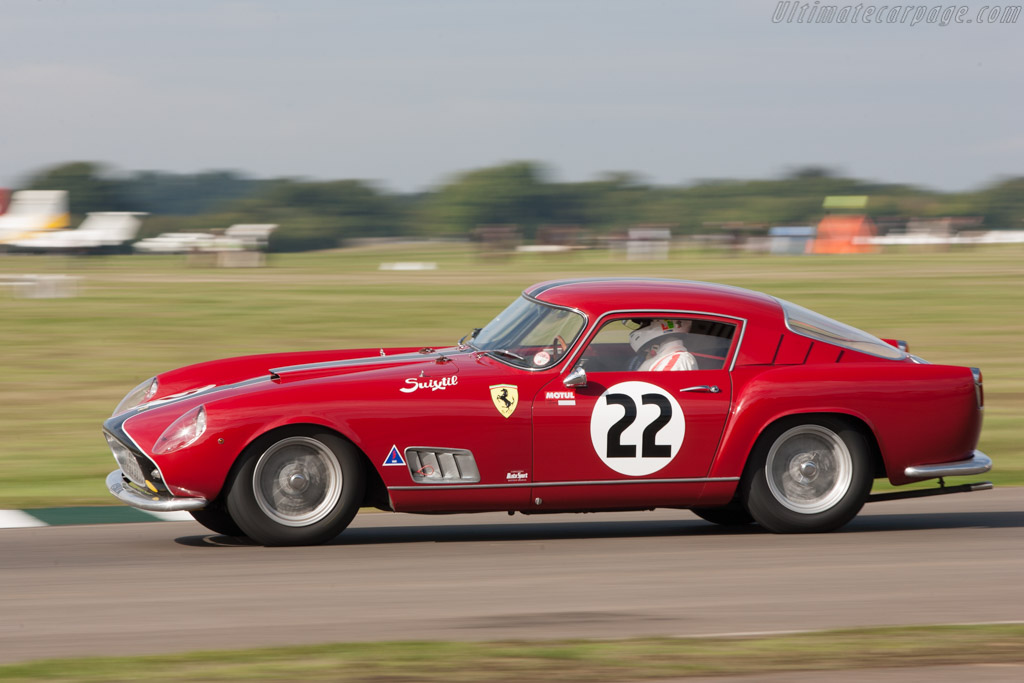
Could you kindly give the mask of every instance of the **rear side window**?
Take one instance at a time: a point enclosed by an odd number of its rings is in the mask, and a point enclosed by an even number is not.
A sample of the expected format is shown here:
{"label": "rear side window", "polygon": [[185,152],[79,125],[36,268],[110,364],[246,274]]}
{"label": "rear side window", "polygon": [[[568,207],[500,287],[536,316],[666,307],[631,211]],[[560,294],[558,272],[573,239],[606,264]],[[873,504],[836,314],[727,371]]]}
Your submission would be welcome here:
{"label": "rear side window", "polygon": [[806,337],[856,351],[893,360],[901,360],[907,357],[906,353],[874,336],[856,328],[837,321],[790,302],[777,299],[783,308],[787,326],[791,331]]}

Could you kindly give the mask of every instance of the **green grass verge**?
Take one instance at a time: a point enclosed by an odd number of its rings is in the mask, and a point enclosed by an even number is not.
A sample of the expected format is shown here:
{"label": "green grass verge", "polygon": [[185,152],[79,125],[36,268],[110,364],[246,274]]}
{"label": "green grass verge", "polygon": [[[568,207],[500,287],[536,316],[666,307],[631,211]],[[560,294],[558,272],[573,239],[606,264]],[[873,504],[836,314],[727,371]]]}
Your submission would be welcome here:
{"label": "green grass verge", "polygon": [[[167,369],[219,357],[278,351],[384,345],[448,344],[491,318],[529,284],[546,279],[591,275],[671,277],[715,281],[761,290],[791,300],[884,337],[907,339],[913,351],[933,362],[979,366],[985,371],[986,419],[981,446],[997,463],[991,477],[997,484],[1024,485],[1024,345],[1024,247],[975,248],[934,253],[893,252],[851,256],[755,256],[693,250],[676,250],[666,262],[629,262],[607,250],[553,255],[516,255],[504,260],[479,258],[468,244],[437,243],[272,256],[268,268],[227,270],[188,265],[183,256],[127,256],[84,258],[0,254],[0,274],[62,272],[82,277],[79,297],[67,299],[13,299],[9,290],[0,290],[0,437],[0,508],[112,504],[102,480],[114,464],[98,428],[127,390],[146,377]],[[377,266],[384,261],[435,261],[436,271],[380,271]]]}
{"label": "green grass verge", "polygon": [[987,625],[849,630],[748,638],[656,638],[603,641],[537,641],[485,643],[413,642],[342,644],[133,657],[60,659],[0,667],[0,681],[134,681],[142,677],[151,682],[250,680],[267,681],[316,680],[389,682],[512,681],[635,681],[700,676],[970,664],[1024,663],[1024,625]]}

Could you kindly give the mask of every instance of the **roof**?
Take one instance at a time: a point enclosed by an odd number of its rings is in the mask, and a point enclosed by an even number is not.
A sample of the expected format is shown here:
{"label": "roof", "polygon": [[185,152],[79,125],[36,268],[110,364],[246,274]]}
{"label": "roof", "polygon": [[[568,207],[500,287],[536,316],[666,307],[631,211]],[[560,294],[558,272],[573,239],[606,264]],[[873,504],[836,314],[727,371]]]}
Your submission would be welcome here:
{"label": "roof", "polygon": [[696,281],[644,278],[587,278],[543,282],[527,288],[524,292],[527,296],[552,304],[579,309],[593,319],[611,311],[642,310],[659,310],[712,313],[742,317],[781,316],[781,307],[773,297],[754,291],[726,285]]}

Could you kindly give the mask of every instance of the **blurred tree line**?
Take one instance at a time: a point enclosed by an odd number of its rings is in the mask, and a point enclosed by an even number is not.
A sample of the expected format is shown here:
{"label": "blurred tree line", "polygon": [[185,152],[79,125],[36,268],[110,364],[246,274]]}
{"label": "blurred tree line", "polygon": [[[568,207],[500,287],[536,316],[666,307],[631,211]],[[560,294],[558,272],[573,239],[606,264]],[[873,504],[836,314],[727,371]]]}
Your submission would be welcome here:
{"label": "blurred tree line", "polygon": [[46,169],[33,176],[23,189],[67,189],[72,212],[79,217],[90,211],[145,211],[152,215],[144,221],[140,238],[171,231],[191,231],[224,228],[236,223],[278,223],[269,248],[279,252],[337,247],[347,239],[382,237],[469,237],[481,225],[516,224],[525,239],[533,239],[539,227],[547,225],[575,225],[597,234],[620,232],[632,225],[650,223],[671,225],[677,234],[708,232],[722,224],[804,225],[816,223],[822,215],[822,201],[826,195],[870,195],[870,215],[914,217],[981,216],[986,228],[1024,228],[1024,177],[1007,179],[980,190],[966,193],[938,193],[908,185],[876,183],[843,177],[826,168],[807,167],[773,180],[704,180],[685,186],[654,186],[629,173],[610,173],[588,182],[562,183],[550,180],[543,166],[535,162],[515,162],[461,173],[434,190],[417,194],[391,193],[365,180],[315,181],[291,178],[256,180],[228,170],[185,175],[147,170],[120,176],[98,162],[73,162]]}

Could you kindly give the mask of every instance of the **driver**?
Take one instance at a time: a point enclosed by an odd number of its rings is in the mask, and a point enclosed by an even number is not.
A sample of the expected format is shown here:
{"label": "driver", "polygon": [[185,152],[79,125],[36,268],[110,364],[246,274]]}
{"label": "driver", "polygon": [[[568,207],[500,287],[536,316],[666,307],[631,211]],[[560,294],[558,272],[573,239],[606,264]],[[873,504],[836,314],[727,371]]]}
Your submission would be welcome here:
{"label": "driver", "polygon": [[634,360],[634,364],[639,363],[638,371],[674,371],[699,369],[695,357],[687,351],[683,343],[683,335],[689,332],[693,321],[683,320],[654,319],[643,323],[640,327],[629,334],[630,344],[637,356]]}

